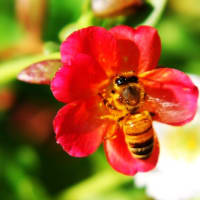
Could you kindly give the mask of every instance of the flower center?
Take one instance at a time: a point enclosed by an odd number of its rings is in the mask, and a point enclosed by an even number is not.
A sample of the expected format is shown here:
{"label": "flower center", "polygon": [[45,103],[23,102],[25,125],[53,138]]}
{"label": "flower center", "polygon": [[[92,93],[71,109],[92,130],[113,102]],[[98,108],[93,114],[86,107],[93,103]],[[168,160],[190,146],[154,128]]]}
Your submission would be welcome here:
{"label": "flower center", "polygon": [[144,97],[145,95],[143,86],[139,83],[138,77],[136,76],[134,72],[127,72],[117,75],[111,79],[110,84],[107,89],[105,89],[100,93],[99,94],[103,101],[103,103],[111,115],[112,119],[117,121],[121,118],[128,114],[134,114],[138,112],[141,106],[144,102]]}

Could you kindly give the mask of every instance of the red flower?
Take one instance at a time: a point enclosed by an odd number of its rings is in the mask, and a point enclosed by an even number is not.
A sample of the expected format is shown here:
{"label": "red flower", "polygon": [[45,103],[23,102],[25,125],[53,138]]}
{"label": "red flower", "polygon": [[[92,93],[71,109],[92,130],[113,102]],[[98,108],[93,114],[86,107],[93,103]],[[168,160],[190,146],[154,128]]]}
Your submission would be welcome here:
{"label": "red flower", "polygon": [[61,45],[61,54],[63,66],[56,74],[51,84],[51,89],[54,95],[58,100],[68,104],[59,110],[54,121],[54,127],[57,141],[69,155],[77,157],[83,157],[92,154],[103,141],[107,158],[112,167],[116,170],[127,175],[133,175],[140,171],[148,171],[155,167],[158,157],[159,151],[159,147],[157,139],[152,127],[152,120],[154,120],[173,125],[181,125],[190,121],[195,115],[197,104],[198,91],[188,76],[182,72],[169,68],[156,68],[160,56],[161,48],[160,40],[157,32],[154,28],[146,26],[141,26],[136,29],[125,26],[117,26],[108,31],[100,27],[91,27],[79,30],[70,35]]}

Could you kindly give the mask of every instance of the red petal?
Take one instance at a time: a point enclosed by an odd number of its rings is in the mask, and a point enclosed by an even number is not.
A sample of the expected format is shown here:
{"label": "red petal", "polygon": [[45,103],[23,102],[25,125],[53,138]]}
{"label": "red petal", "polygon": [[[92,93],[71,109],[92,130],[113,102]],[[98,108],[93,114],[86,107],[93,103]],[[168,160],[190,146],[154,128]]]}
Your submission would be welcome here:
{"label": "red petal", "polygon": [[19,73],[21,74],[18,75],[18,79],[25,82],[37,84],[50,84],[50,83],[56,72],[61,66],[61,61],[59,60],[45,60],[31,65]]}
{"label": "red petal", "polygon": [[152,27],[148,26],[141,26],[137,28],[134,35],[134,41],[138,47],[139,48],[140,56],[138,69],[138,73],[140,73],[153,69],[157,66],[160,57],[161,49],[161,43],[160,38],[158,34],[157,30]]}
{"label": "red petal", "polygon": [[117,71],[116,67],[118,66],[118,60],[117,43],[115,39],[108,31],[103,28],[99,27],[88,27],[75,32],[72,34],[62,43],[61,48],[61,54],[62,62],[65,64],[71,64],[72,61],[77,54],[86,54],[94,58],[103,68],[106,72],[108,74],[113,74],[112,70]]}
{"label": "red petal", "polygon": [[[130,58],[130,54],[127,53],[128,57],[129,55],[130,62],[129,64],[133,63],[133,67],[138,63],[137,69],[132,68],[139,73],[147,71],[152,69],[156,67],[157,66],[161,51],[161,44],[159,36],[157,32],[153,27],[147,26],[141,26],[136,29],[135,30],[127,26],[118,26],[114,28],[110,30],[114,35],[115,37],[120,39],[121,40],[126,40],[131,41],[136,44],[134,46],[132,43],[132,50],[131,50],[130,45],[130,41],[128,46],[127,44],[128,42],[124,42],[120,45],[125,47],[123,48],[125,49],[127,45],[127,49],[128,47],[132,52],[132,57],[134,58]],[[139,56],[139,61],[138,59]]]}
{"label": "red petal", "polygon": [[131,176],[137,173],[138,172],[143,172],[148,171],[154,168],[157,162],[159,153],[159,147],[158,142],[156,136],[155,138],[155,142],[153,151],[151,155],[148,159],[144,160],[136,159],[132,157],[125,142],[124,133],[120,130],[117,134],[117,138],[108,140],[110,139],[105,140],[104,145],[104,147],[108,161],[113,168],[119,172],[124,174],[127,175],[131,175]]}
{"label": "red petal", "polygon": [[157,69],[141,74],[140,75],[140,80],[143,84],[147,95],[146,102],[144,108],[145,109],[156,114],[155,117],[156,120],[172,125],[182,125],[192,120],[196,112],[197,108],[198,90],[196,86],[192,82],[188,76],[182,72],[174,69],[166,68]]}
{"label": "red petal", "polygon": [[133,28],[126,26],[117,26],[111,29],[110,30],[110,31],[114,36],[117,40],[117,44],[120,51],[120,70],[121,72],[128,71],[132,70],[137,71],[138,64],[139,60],[139,50],[135,43],[133,41],[134,32],[135,32]]}
{"label": "red petal", "polygon": [[98,90],[98,86],[106,77],[103,71],[89,56],[83,55],[78,55],[70,67],[62,67],[56,74],[56,75],[52,81],[51,85],[51,89],[54,95],[58,100],[66,103],[78,100],[85,99],[97,94]]}
{"label": "red petal", "polygon": [[98,147],[101,144],[103,135],[105,130],[105,124],[102,124],[102,120],[99,120],[94,100],[89,101],[84,103],[78,102],[80,103],[71,103],[67,105],[60,109],[56,116],[54,120],[54,130],[56,134],[57,143],[59,143],[68,154],[75,157],[82,157],[87,156],[93,153]]}

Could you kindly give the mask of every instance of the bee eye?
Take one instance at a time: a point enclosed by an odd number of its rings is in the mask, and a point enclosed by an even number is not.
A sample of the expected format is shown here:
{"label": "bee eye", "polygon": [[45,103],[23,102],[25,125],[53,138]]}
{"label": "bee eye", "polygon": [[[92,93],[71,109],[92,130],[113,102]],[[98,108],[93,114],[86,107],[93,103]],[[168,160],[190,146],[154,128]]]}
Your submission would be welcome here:
{"label": "bee eye", "polygon": [[122,76],[120,77],[119,78],[115,80],[115,82],[118,86],[123,85],[127,83],[127,81],[126,77]]}
{"label": "bee eye", "polygon": [[138,83],[138,79],[137,76],[132,76],[128,78],[127,81],[129,83]]}
{"label": "bee eye", "polygon": [[138,83],[138,79],[137,76],[134,76],[128,77],[121,76],[115,80],[115,83],[119,86],[124,85],[130,83]]}

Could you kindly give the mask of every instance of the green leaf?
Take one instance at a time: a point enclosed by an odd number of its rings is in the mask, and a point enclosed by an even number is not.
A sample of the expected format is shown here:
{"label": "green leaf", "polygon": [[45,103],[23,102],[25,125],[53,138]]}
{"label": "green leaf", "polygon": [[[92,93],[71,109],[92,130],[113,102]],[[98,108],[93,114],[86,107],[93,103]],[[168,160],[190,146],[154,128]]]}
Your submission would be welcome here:
{"label": "green leaf", "polygon": [[25,82],[37,84],[50,84],[51,81],[55,74],[61,66],[62,64],[60,60],[47,60],[39,62],[38,62],[31,65],[20,72],[18,76],[18,79]]}
{"label": "green leaf", "polygon": [[29,66],[34,63],[52,59],[60,59],[60,54],[59,52],[48,55],[37,55],[33,56],[25,57],[15,60],[5,62],[0,64],[0,86],[8,83],[13,80],[15,80],[17,76],[20,72],[22,70],[28,66]]}

